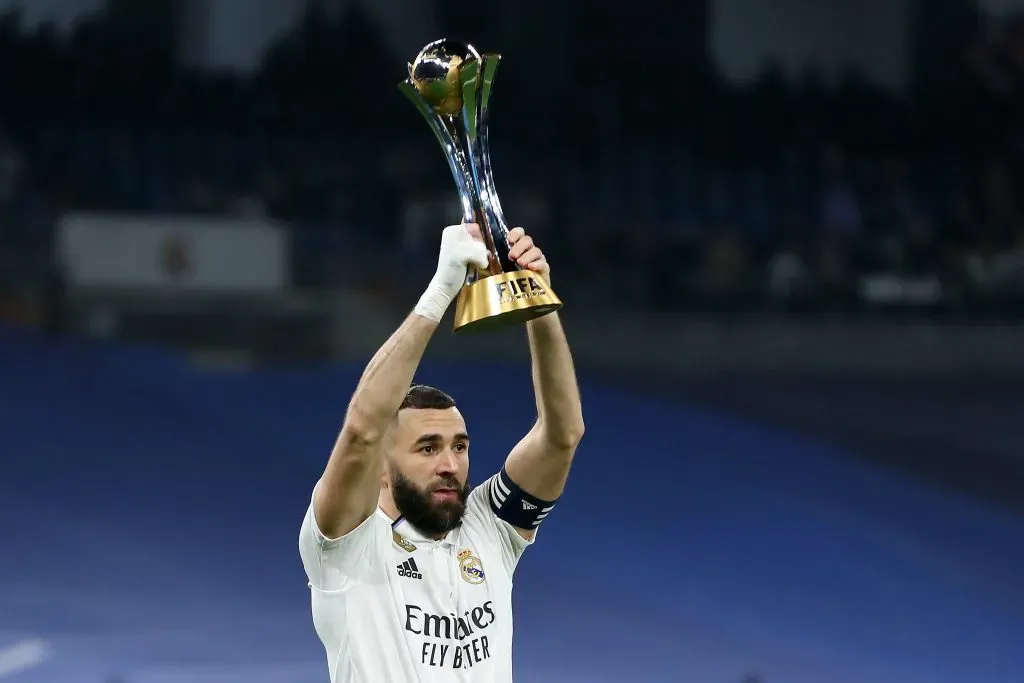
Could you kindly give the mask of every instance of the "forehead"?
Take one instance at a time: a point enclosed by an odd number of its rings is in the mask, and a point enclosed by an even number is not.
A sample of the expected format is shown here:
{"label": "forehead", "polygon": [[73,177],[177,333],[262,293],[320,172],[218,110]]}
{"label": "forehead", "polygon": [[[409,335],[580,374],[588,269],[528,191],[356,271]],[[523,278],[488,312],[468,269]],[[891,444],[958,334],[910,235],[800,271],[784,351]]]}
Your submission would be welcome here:
{"label": "forehead", "polygon": [[415,439],[426,433],[437,434],[446,437],[450,437],[455,434],[467,432],[465,422],[461,414],[456,407],[444,409],[405,409],[398,412],[397,431],[400,437]]}

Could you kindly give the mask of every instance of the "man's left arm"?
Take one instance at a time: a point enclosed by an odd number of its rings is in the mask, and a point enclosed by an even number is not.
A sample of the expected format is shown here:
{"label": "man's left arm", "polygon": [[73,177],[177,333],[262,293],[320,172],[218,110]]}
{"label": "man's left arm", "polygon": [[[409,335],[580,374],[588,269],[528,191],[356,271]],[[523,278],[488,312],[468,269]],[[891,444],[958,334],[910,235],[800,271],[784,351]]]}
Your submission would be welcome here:
{"label": "man's left arm", "polygon": [[[527,323],[532,369],[532,377],[537,407],[537,420],[531,429],[508,455],[503,471],[497,479],[497,496],[518,497],[518,508],[513,515],[500,515],[512,524],[526,541],[532,540],[537,526],[563,491],[575,452],[584,432],[581,400],[571,352],[558,313],[551,313]],[[522,266],[537,273],[550,284],[550,269],[542,252],[519,227],[509,234],[510,258]]]}

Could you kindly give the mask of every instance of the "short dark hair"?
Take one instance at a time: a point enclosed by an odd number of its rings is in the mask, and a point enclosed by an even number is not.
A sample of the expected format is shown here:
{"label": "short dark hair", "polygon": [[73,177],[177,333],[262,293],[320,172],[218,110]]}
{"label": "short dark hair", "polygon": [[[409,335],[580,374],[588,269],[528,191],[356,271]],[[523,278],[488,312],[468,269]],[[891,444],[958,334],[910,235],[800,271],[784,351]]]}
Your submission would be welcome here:
{"label": "short dark hair", "polygon": [[425,385],[413,385],[407,393],[398,410],[409,409],[433,409],[442,410],[455,407],[456,402],[449,394],[437,388]]}

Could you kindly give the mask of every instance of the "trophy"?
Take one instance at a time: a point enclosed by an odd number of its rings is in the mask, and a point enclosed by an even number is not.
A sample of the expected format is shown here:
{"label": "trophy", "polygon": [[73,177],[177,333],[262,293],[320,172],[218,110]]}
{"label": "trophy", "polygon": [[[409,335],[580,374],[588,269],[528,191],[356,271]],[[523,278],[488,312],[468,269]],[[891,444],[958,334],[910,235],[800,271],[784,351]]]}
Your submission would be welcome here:
{"label": "trophy", "polygon": [[398,86],[412,102],[433,130],[447,158],[461,203],[463,223],[478,223],[489,254],[489,266],[482,270],[470,266],[466,281],[457,298],[453,331],[486,329],[524,322],[558,310],[563,304],[539,274],[521,268],[508,257],[508,226],[496,193],[490,158],[488,131],[488,106],[495,74],[500,62],[499,54],[481,54],[470,44],[441,38],[425,46],[408,67],[409,78]]}

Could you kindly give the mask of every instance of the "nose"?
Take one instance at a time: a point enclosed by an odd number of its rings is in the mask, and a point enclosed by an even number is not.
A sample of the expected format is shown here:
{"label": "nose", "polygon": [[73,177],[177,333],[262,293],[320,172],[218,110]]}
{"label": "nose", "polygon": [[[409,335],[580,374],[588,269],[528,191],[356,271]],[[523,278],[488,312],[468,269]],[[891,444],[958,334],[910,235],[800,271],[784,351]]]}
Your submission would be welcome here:
{"label": "nose", "polygon": [[448,475],[455,474],[458,470],[457,456],[452,449],[445,449],[443,453],[437,459],[437,473],[443,475]]}

